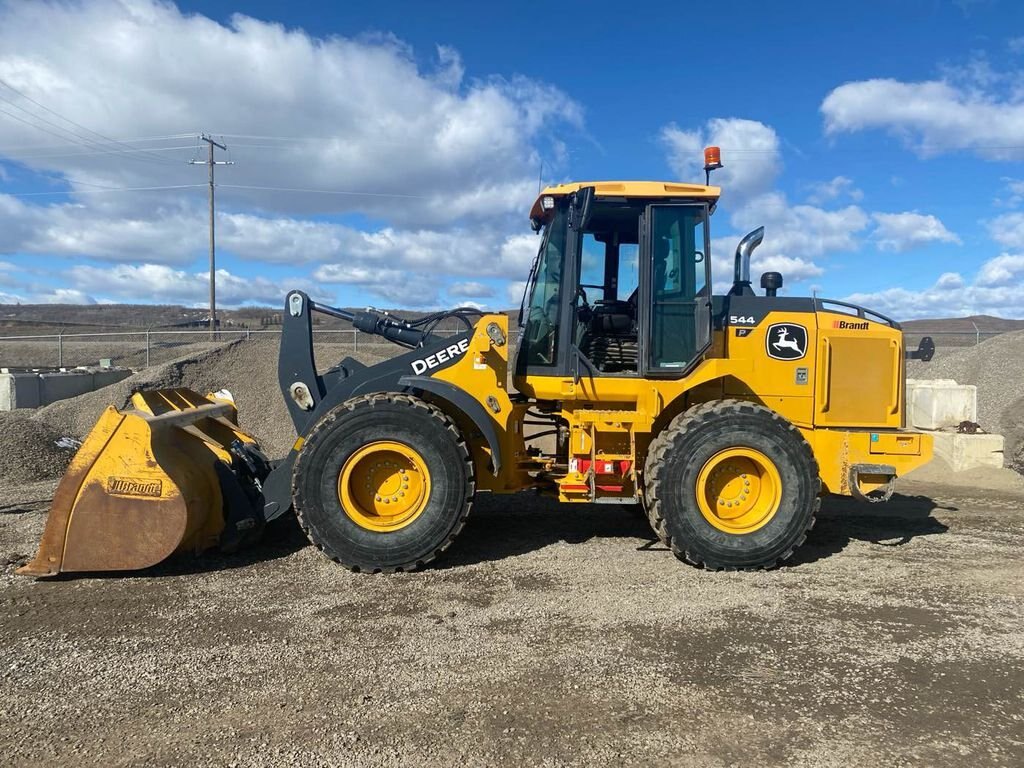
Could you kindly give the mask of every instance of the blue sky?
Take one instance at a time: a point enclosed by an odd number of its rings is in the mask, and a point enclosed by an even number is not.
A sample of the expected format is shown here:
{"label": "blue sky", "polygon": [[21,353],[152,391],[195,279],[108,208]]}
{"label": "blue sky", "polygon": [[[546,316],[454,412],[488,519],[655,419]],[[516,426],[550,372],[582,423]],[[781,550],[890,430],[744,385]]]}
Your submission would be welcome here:
{"label": "blue sky", "polygon": [[0,3],[0,301],[139,301],[198,304],[205,302],[206,234],[205,167],[188,165],[202,130],[224,140],[236,165],[218,168],[220,296],[225,305],[277,302],[292,285],[343,305],[430,307],[467,303],[500,308],[514,304],[537,244],[525,220],[542,163],[544,180],[651,177],[699,181],[702,145],[720,143],[726,168],[716,174],[724,195],[712,223],[716,275],[725,278],[735,241],[760,223],[768,231],[753,268],[783,271],[789,293],[849,298],[902,319],[983,313],[1024,318],[1024,9],[1015,2],[791,3],[642,3],[628,11],[598,3],[253,3],[104,0],[78,3]]}

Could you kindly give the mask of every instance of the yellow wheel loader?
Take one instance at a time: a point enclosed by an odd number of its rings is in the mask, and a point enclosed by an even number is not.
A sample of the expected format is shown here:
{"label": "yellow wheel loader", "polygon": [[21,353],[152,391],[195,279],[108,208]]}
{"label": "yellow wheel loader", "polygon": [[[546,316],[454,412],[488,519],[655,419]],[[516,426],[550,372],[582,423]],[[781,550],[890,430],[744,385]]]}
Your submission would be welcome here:
{"label": "yellow wheel loader", "polygon": [[[371,309],[354,313],[319,304],[299,290],[286,295],[278,379],[297,433],[292,451],[273,466],[238,426],[231,401],[181,390],[138,393],[129,411],[108,410],[83,445],[58,489],[38,556],[19,572],[34,575],[149,567],[175,552],[237,547],[258,535],[264,524],[293,510],[309,539],[330,558],[355,571],[388,572],[416,569],[442,555],[466,523],[476,494],[534,491],[571,503],[642,505],[656,534],[682,560],[716,570],[770,567],[785,559],[806,539],[823,494],[851,495],[872,502],[889,498],[895,478],[931,459],[931,438],[904,428],[904,346],[899,324],[877,313],[840,301],[778,295],[783,276],[770,271],[760,277],[761,296],[751,286],[748,261],[764,230],[753,231],[736,248],[733,284],[725,295],[713,295],[709,223],[721,190],[710,185],[629,181],[565,183],[542,190],[529,214],[541,241],[520,308],[517,339],[510,337],[507,316],[460,308],[411,321]],[[393,359],[368,367],[350,357],[319,374],[312,347],[312,317],[321,312],[408,349]],[[437,332],[441,322],[462,324],[453,336]],[[721,165],[711,151],[707,170]]]}

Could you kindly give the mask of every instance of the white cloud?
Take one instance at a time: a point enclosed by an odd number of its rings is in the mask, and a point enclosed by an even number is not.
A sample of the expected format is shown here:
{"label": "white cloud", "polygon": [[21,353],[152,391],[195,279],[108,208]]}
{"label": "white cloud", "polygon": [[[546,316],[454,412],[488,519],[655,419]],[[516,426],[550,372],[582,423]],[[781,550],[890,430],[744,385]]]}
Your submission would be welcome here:
{"label": "white cloud", "polygon": [[701,128],[685,130],[673,123],[663,128],[659,137],[667,150],[669,166],[681,181],[702,183],[704,178],[702,149],[706,146],[713,145],[721,147],[724,167],[713,174],[713,182],[723,187],[723,200],[731,204],[769,190],[777,177],[782,165],[778,138],[773,128],[757,121],[737,118],[713,118]]}
{"label": "white cloud", "polygon": [[941,275],[936,282],[936,287],[942,289],[953,289],[963,287],[965,283],[962,276],[958,273],[950,272],[946,272]]}
{"label": "white cloud", "polygon": [[[558,156],[555,130],[582,126],[582,108],[556,87],[520,76],[467,76],[458,52],[442,46],[428,64],[404,43],[388,35],[318,38],[301,31],[235,14],[225,25],[156,0],[98,0],[86,3],[13,3],[0,5],[0,77],[28,96],[79,123],[113,137],[160,136],[211,130],[224,135],[236,165],[218,170],[219,194],[227,205],[251,205],[288,214],[359,211],[401,226],[440,226],[463,220],[493,220],[524,212],[532,195],[542,145],[549,163]],[[92,145],[17,153],[25,165],[69,177],[72,189],[204,183],[204,169],[186,166],[192,150],[129,153],[67,124]],[[28,146],[57,140],[15,120],[0,120],[0,146]],[[89,196],[90,208],[144,211],[163,193]],[[232,185],[341,190],[375,194],[329,195],[235,189]],[[28,101],[8,93],[18,106],[60,123]],[[181,138],[133,145],[152,148],[182,145]],[[216,73],[217,92],[211,98],[210,73]]]}
{"label": "white cloud", "polygon": [[1007,248],[1024,248],[1024,213],[1020,212],[1002,214],[988,222],[988,227],[990,235],[994,241]]}
{"label": "white cloud", "polygon": [[[74,266],[67,271],[72,293],[95,297],[100,301],[135,301],[142,297],[157,303],[176,303],[204,305],[208,298],[208,272],[189,272],[158,264],[99,266],[86,265]],[[222,269],[217,271],[218,302],[229,307],[251,303],[256,304],[281,305],[286,289],[276,282],[260,277],[241,277]],[[288,287],[303,288],[317,297],[324,295],[321,290],[305,281]]]}
{"label": "white cloud", "polygon": [[1019,207],[1024,200],[1024,180],[1008,177],[1002,177],[1005,187],[1005,197],[1001,196],[996,197],[993,202],[996,207],[1014,208]]}
{"label": "white cloud", "polygon": [[403,270],[370,267],[350,264],[326,264],[316,269],[313,274],[314,280],[322,284],[359,286],[374,296],[387,300],[396,306],[413,307],[436,306],[438,299],[437,283],[421,276],[412,274]]}
{"label": "white cloud", "polygon": [[[859,234],[868,227],[869,218],[860,207],[853,204],[831,210],[818,205],[792,204],[784,193],[773,188],[782,165],[779,138],[772,127],[758,121],[733,118],[714,118],[701,128],[687,129],[671,124],[662,129],[661,138],[666,150],[668,164],[680,177],[698,179],[703,162],[701,149],[705,144],[721,146],[725,168],[716,172],[715,182],[722,185],[722,203],[718,217],[728,212],[732,234],[716,234],[713,245],[713,278],[715,291],[726,290],[733,279],[733,253],[742,235],[760,225],[766,228],[764,243],[753,254],[751,269],[754,281],[762,271],[781,271],[788,282],[797,282],[824,275],[824,268],[812,260],[829,253],[857,250],[860,243]],[[812,199],[822,203],[839,199],[858,200],[862,195],[849,178],[838,176],[812,188]],[[725,229],[720,223],[714,227],[716,233]]]}
{"label": "white cloud", "polygon": [[[492,227],[404,230],[388,226],[368,232],[338,223],[239,213],[218,214],[218,253],[234,255],[244,261],[292,266],[317,265],[316,279],[330,285],[358,285],[377,298],[395,302],[407,302],[410,307],[435,306],[445,279],[450,277],[514,279],[526,275],[540,241],[534,233],[506,235]],[[202,260],[207,250],[206,211],[174,208],[154,212],[152,218],[105,216],[73,203],[44,206],[28,205],[16,198],[0,195],[0,252],[90,258],[94,260],[166,265],[183,268]],[[10,283],[9,274],[0,268],[0,282]],[[146,299],[148,294],[140,292],[135,299]]]}
{"label": "white cloud", "polygon": [[519,307],[523,299],[527,284],[525,280],[523,281],[511,281],[506,287],[506,296],[511,306]]}
{"label": "white cloud", "polygon": [[82,291],[74,289],[64,288],[59,288],[48,291],[36,292],[32,297],[33,303],[50,304],[93,304],[97,303],[93,297]]}
{"label": "white cloud", "polygon": [[845,176],[839,175],[829,181],[816,183],[811,185],[811,193],[808,197],[808,202],[818,206],[844,197],[858,203],[863,197],[863,192],[855,186],[853,181]]}
{"label": "white cloud", "polygon": [[961,243],[959,237],[948,230],[937,217],[913,212],[891,213],[876,213],[871,214],[876,224],[873,235],[879,249],[884,251],[905,252],[932,243]]}
{"label": "white cloud", "polygon": [[495,295],[494,289],[489,286],[479,282],[471,281],[456,283],[450,286],[447,291],[448,295],[453,297],[468,298],[489,298]]}
{"label": "white cloud", "polygon": [[979,286],[992,287],[1004,287],[1024,282],[1024,255],[1004,253],[984,263],[978,274],[976,282]]}
{"label": "white cloud", "polygon": [[819,265],[804,259],[782,255],[770,255],[759,258],[755,250],[755,255],[752,259],[752,273],[755,285],[757,285],[757,278],[762,272],[773,271],[782,273],[786,281],[804,281],[810,278],[821,276],[825,272]]}
{"label": "white cloud", "polygon": [[957,273],[945,273],[930,287],[923,290],[910,290],[902,288],[891,288],[875,292],[856,293],[845,297],[848,301],[862,305],[899,319],[933,318],[982,314],[1006,317],[1024,317],[1024,305],[1020,300],[1024,287],[1024,255],[1002,254],[984,263],[972,283],[968,283]]}
{"label": "white cloud", "polygon": [[904,82],[893,79],[874,79],[847,83],[836,88],[827,95],[821,106],[827,133],[831,135],[876,129],[885,130],[902,139],[924,157],[953,150],[972,150],[985,159],[1006,160],[1018,156],[1014,149],[1024,134],[1024,103],[1010,91],[1009,95],[1002,95],[993,87],[1003,79],[976,63],[947,74],[947,79],[918,82]]}
{"label": "white cloud", "polygon": [[763,224],[766,228],[765,240],[759,250],[765,254],[787,254],[803,258],[820,256],[829,253],[857,250],[859,246],[858,234],[868,226],[868,216],[856,205],[832,210],[806,205],[792,205],[782,192],[773,192],[756,197],[731,216],[732,226],[745,232]]}

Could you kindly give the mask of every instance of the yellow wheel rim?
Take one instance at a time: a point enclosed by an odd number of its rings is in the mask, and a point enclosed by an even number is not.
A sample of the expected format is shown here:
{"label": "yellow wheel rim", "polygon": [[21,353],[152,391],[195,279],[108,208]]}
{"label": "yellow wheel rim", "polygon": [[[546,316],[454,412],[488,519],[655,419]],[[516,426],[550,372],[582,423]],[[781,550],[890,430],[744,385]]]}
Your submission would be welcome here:
{"label": "yellow wheel rim", "polygon": [[430,476],[423,457],[409,446],[393,441],[380,441],[365,445],[347,459],[340,472],[338,482],[338,495],[342,508],[351,520],[364,529],[381,532],[392,532],[410,525],[426,508],[430,494]]}
{"label": "yellow wheel rim", "polygon": [[707,521],[717,529],[732,534],[752,533],[770,522],[778,510],[781,498],[781,477],[774,463],[764,454],[754,449],[737,447],[720,451],[706,462],[699,473],[696,484],[696,498],[701,512]]}

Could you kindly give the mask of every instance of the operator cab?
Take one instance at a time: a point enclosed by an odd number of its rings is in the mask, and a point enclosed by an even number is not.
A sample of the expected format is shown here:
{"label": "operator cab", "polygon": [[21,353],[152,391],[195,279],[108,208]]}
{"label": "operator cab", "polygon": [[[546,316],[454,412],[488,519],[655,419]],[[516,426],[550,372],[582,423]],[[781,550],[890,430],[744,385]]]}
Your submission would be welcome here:
{"label": "operator cab", "polygon": [[711,311],[708,219],[720,194],[717,187],[656,182],[587,182],[545,188],[530,213],[535,230],[542,231],[543,239],[528,280],[520,315],[521,338],[516,371],[520,376],[591,377],[683,376],[700,358],[711,339]]}

